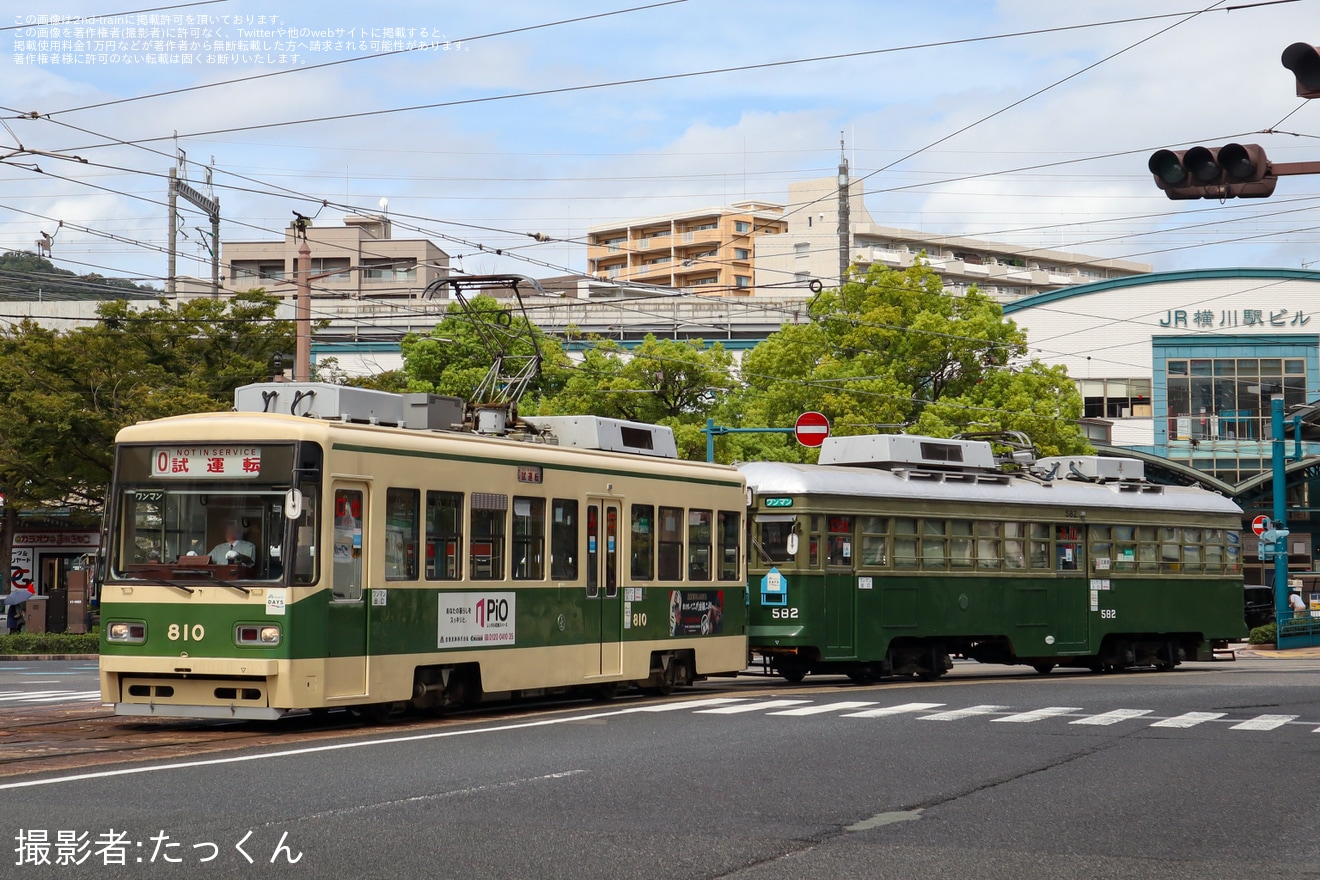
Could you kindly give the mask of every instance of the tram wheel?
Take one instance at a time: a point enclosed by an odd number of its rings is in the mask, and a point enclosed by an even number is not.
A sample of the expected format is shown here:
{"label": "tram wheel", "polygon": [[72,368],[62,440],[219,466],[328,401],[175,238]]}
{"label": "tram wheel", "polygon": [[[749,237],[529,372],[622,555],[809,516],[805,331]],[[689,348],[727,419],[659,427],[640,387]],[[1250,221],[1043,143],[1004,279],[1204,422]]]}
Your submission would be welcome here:
{"label": "tram wheel", "polygon": [[613,700],[618,694],[619,690],[619,686],[617,682],[609,682],[595,687],[593,694],[593,699],[602,702],[607,702]]}
{"label": "tram wheel", "polygon": [[1042,675],[1047,675],[1051,673],[1055,667],[1055,663],[1037,663],[1039,664],[1034,664],[1032,668],[1038,673]]}
{"label": "tram wheel", "polygon": [[849,679],[856,684],[861,685],[870,685],[875,683],[880,677],[874,667],[868,664],[863,666],[848,673]]}
{"label": "tram wheel", "polygon": [[779,675],[787,681],[794,684],[799,683],[805,678],[806,670],[804,667],[796,665],[785,665],[778,668]]}

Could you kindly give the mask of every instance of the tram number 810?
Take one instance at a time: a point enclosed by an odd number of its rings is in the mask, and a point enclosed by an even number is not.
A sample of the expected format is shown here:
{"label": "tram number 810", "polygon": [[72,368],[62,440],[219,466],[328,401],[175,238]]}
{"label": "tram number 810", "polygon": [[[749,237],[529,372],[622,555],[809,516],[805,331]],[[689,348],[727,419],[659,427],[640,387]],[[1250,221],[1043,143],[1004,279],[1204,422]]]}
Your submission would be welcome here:
{"label": "tram number 810", "polygon": [[194,624],[190,627],[186,625],[181,625],[176,623],[169,625],[167,632],[168,639],[172,641],[199,641],[204,638],[205,632],[203,625],[199,624]]}

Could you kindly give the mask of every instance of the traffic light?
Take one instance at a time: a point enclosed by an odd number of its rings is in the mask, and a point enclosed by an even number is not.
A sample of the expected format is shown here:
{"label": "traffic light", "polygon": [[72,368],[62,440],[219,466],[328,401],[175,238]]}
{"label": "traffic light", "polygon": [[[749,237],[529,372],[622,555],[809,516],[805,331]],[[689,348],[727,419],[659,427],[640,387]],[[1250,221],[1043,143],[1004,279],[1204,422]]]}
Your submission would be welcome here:
{"label": "traffic light", "polygon": [[1192,199],[1263,198],[1271,195],[1278,183],[1263,149],[1259,145],[1231,143],[1220,148],[1194,147],[1185,151],[1158,150],[1149,158],[1148,166],[1158,185],[1170,199]]}
{"label": "traffic light", "polygon": [[1296,78],[1296,93],[1298,97],[1309,98],[1320,98],[1320,47],[1298,42],[1290,45],[1283,51],[1281,60],[1284,67],[1292,71]]}

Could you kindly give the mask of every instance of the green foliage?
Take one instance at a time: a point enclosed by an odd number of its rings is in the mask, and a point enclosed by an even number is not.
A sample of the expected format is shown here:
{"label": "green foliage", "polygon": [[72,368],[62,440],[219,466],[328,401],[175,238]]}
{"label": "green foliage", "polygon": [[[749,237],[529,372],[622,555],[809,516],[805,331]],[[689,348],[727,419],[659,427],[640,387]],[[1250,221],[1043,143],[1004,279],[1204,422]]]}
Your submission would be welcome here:
{"label": "green foliage", "polygon": [[80,634],[58,633],[17,633],[15,634],[0,635],[0,654],[14,655],[85,654],[99,654],[99,633]]}
{"label": "green foliage", "polygon": [[[790,426],[801,411],[818,410],[830,418],[834,435],[900,431],[947,437],[958,432],[1022,431],[1046,454],[1075,453],[1089,449],[1076,424],[1083,411],[1080,395],[1062,367],[1047,367],[1027,358],[1026,337],[996,302],[973,289],[960,296],[945,292],[939,275],[921,262],[901,272],[877,264],[836,290],[825,290],[809,303],[809,323],[784,326],[743,358],[744,391],[730,402],[723,417],[740,419],[732,424]],[[790,460],[814,460],[816,453],[793,448],[791,438],[742,439],[743,435],[722,445],[740,458],[747,453]]]}
{"label": "green foliage", "polygon": [[534,352],[531,340],[535,339],[542,358],[541,375],[527,388],[530,400],[555,393],[567,379],[571,366],[559,343],[493,297],[480,295],[468,301],[479,323],[456,302],[450,304],[445,318],[428,334],[408,334],[400,344],[403,360],[402,383],[408,391],[456,396],[470,401],[491,367],[495,356],[491,349],[492,342],[508,358],[530,358]]}
{"label": "green foliage", "polygon": [[1277,624],[1273,622],[1266,625],[1254,628],[1250,631],[1248,639],[1249,644],[1275,644],[1277,641]]}

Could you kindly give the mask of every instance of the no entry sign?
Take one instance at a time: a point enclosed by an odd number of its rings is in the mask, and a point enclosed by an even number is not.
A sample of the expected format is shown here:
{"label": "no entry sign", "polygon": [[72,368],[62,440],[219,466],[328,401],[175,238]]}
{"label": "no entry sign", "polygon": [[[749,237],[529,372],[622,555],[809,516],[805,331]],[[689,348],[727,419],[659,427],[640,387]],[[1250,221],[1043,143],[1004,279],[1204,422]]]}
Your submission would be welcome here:
{"label": "no entry sign", "polygon": [[795,422],[794,431],[795,438],[801,445],[811,447],[819,447],[829,435],[830,429],[829,420],[819,412],[809,411],[801,414]]}

